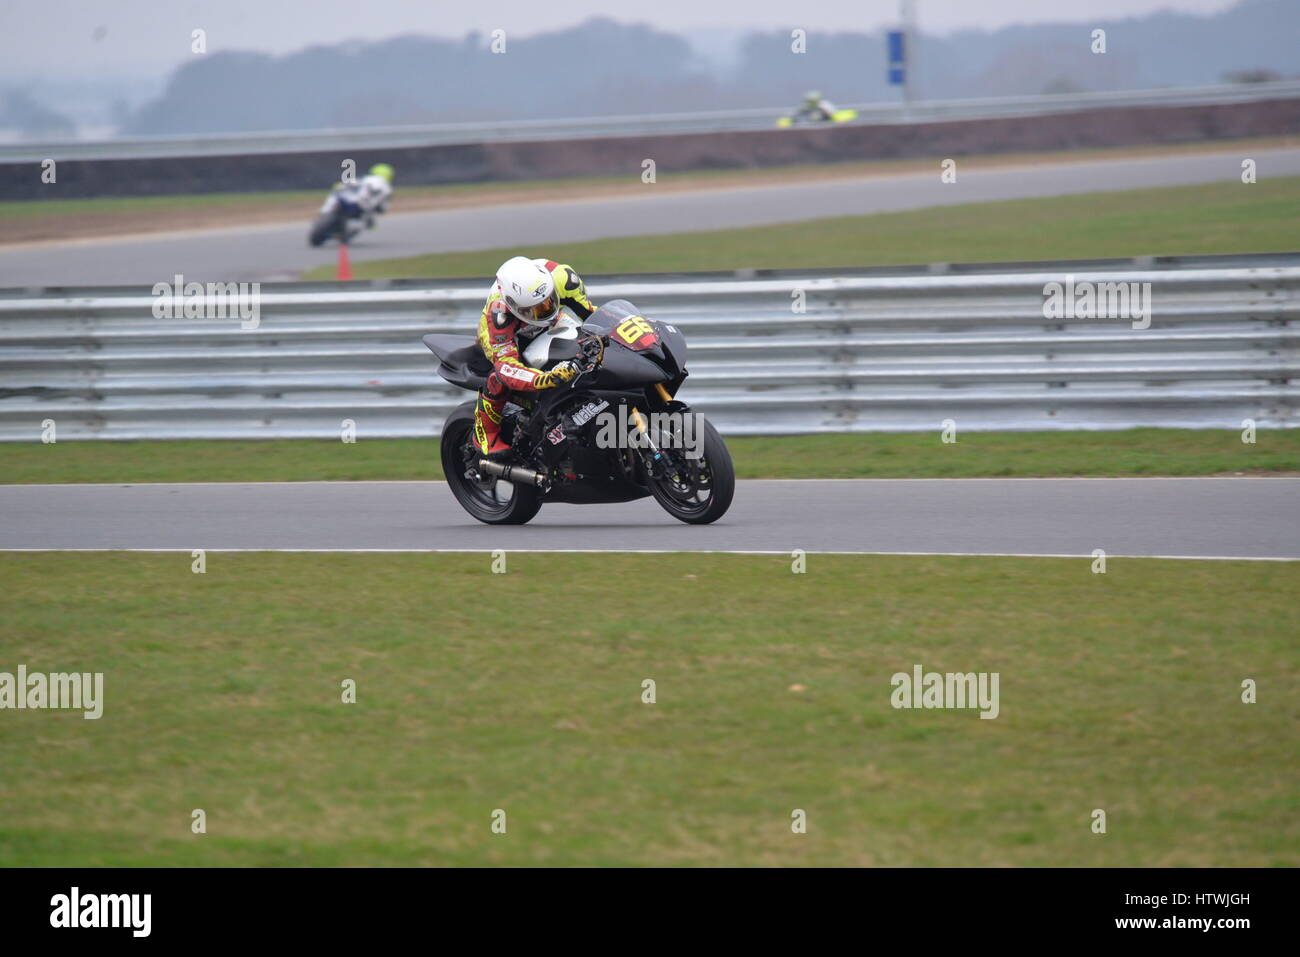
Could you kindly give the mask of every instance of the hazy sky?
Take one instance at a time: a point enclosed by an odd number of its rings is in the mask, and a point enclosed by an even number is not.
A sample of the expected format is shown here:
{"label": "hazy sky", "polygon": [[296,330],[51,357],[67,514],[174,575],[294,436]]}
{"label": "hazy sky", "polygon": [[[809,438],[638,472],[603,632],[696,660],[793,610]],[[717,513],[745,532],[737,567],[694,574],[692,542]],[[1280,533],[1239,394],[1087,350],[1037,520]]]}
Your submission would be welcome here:
{"label": "hazy sky", "polygon": [[[279,53],[349,39],[382,39],[406,32],[451,36],[499,28],[529,34],[569,25],[597,15],[627,22],[641,22],[677,32],[723,27],[742,30],[784,28],[873,30],[897,20],[900,0],[637,0],[614,3],[605,0],[253,0],[0,0],[0,73],[6,78],[48,79],[105,75],[157,76],[190,56],[190,33],[196,26],[207,31],[208,53],[227,48]],[[1209,15],[1232,5],[1235,0],[914,0],[922,30],[942,33],[969,28],[995,29],[1012,23],[1081,22],[1141,15],[1164,9]]]}

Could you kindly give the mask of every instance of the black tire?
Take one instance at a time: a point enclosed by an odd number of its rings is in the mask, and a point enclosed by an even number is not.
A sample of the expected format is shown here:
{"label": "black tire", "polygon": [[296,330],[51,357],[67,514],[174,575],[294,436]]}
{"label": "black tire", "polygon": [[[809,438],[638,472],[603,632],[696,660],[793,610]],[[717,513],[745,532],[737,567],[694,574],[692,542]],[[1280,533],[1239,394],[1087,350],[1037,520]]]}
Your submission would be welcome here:
{"label": "black tire", "polygon": [[312,227],[309,233],[309,244],[313,247],[318,247],[324,244],[330,237],[334,229],[336,216],[328,213],[319,217]]}
{"label": "black tire", "polygon": [[[668,513],[682,522],[693,524],[708,524],[718,520],[727,512],[734,497],[735,482],[733,462],[723,440],[712,424],[700,416],[703,427],[703,456],[696,461],[685,456],[677,443],[677,462],[683,467],[679,472],[680,482],[647,476],[647,483],[653,496]],[[708,496],[700,502],[699,495],[706,491]]]}
{"label": "black tire", "polygon": [[[444,424],[440,442],[440,456],[445,477],[454,496],[470,515],[483,523],[497,525],[522,525],[531,520],[541,508],[540,491],[534,487],[497,480],[482,482],[476,480],[478,453],[472,444],[470,432],[473,426],[475,401],[459,405],[449,416]],[[508,498],[503,498],[502,493],[508,493]]]}

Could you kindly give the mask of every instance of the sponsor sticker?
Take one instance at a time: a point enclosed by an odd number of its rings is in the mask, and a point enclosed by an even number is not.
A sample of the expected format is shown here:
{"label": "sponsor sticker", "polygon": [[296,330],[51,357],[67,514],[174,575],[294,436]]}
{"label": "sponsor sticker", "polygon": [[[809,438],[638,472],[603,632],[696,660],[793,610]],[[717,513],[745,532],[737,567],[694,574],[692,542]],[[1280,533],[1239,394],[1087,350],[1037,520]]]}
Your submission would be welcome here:
{"label": "sponsor sticker", "polygon": [[581,426],[586,424],[597,414],[609,406],[608,401],[602,400],[597,403],[588,403],[572,415],[572,420],[575,425]]}

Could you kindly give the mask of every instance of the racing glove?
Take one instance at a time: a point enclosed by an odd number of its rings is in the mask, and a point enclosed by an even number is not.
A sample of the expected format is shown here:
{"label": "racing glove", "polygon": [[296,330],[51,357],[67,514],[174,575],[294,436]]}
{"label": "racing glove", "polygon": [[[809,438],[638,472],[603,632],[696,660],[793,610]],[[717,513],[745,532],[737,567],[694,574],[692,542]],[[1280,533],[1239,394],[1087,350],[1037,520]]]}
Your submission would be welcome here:
{"label": "racing glove", "polygon": [[533,388],[540,390],[555,387],[559,385],[571,382],[581,371],[575,360],[570,359],[559,363],[550,370],[539,375],[534,382]]}

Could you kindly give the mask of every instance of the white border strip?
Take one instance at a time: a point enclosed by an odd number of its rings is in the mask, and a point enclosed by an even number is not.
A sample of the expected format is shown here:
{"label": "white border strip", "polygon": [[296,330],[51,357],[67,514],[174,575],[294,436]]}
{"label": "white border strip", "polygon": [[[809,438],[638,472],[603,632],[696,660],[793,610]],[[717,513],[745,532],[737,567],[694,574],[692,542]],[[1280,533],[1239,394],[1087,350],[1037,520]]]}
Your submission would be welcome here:
{"label": "white border strip", "polygon": [[[615,555],[620,554],[652,554],[685,556],[694,554],[717,555],[761,555],[790,557],[791,550],[701,549],[598,549],[492,548],[342,548],[194,547],[130,547],[122,548],[70,547],[66,548],[34,547],[0,548],[0,553],[88,552],[93,553],[190,553],[199,550],[209,553],[365,554],[490,554],[499,550],[515,553]],[[912,551],[826,551],[804,550],[806,555],[857,556],[955,557],[1049,558],[1078,560],[1095,558],[1091,553],[916,552]],[[1108,553],[1106,558],[1214,561],[1297,562],[1300,557],[1185,555],[1139,555]]]}
{"label": "white border strip", "polygon": [[[737,483],[882,483],[923,482],[963,483],[976,482],[1054,482],[1071,481],[1090,482],[1207,481],[1300,481],[1300,476],[1291,474],[1257,475],[1162,476],[1158,475],[1126,476],[1022,476],[1008,477],[986,476],[962,477],[868,477],[846,478],[761,478],[737,479]],[[379,479],[339,480],[307,480],[249,481],[149,482],[131,481],[88,483],[0,483],[0,489],[75,488],[135,488],[185,487],[286,486],[320,485],[325,486],[413,485],[446,486],[444,479],[385,480]]]}

